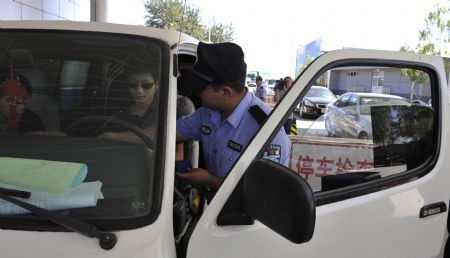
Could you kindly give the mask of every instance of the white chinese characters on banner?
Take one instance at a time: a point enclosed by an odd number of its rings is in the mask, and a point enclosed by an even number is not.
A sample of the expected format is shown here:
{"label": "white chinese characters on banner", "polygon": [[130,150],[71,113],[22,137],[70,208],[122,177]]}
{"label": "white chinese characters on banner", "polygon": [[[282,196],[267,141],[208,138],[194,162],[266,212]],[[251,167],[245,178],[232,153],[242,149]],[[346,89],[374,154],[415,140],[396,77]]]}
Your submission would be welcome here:
{"label": "white chinese characters on banner", "polygon": [[371,141],[354,139],[340,139],[324,137],[296,137],[291,137],[292,142],[291,155],[289,164],[289,168],[298,173],[308,182],[314,191],[321,191],[321,177],[328,175],[332,175],[348,173],[354,171],[369,170],[373,169],[373,146]]}

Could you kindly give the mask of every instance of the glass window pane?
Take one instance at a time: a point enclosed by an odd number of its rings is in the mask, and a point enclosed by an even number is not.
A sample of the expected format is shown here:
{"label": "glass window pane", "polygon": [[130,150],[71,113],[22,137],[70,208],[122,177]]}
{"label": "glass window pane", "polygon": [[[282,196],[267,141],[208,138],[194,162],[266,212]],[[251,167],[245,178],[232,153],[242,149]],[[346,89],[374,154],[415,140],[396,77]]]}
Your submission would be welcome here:
{"label": "glass window pane", "polygon": [[[62,209],[70,216],[92,220],[105,228],[114,229],[119,223],[131,228],[150,220],[141,218],[157,211],[154,198],[160,198],[159,187],[154,187],[161,182],[154,180],[161,158],[157,157],[159,123],[163,123],[166,118],[160,119],[161,105],[168,101],[161,101],[162,90],[168,86],[160,79],[168,75],[167,65],[168,47],[160,41],[149,38],[123,37],[117,35],[97,33],[93,34],[82,34],[78,32],[59,32],[8,31],[2,30],[0,40],[0,48],[5,50],[0,58],[0,74],[2,83],[8,79],[18,80],[27,93],[20,96],[21,108],[16,108],[17,116],[9,116],[11,108],[8,104],[9,95],[1,95],[0,151],[4,157],[78,163],[87,165],[87,175],[81,185],[88,183],[101,183],[100,193],[89,198],[97,198],[94,203],[78,206],[69,199]],[[9,77],[10,71],[9,61],[12,61],[13,78]]]}
{"label": "glass window pane", "polygon": [[[423,164],[432,153],[436,137],[433,126],[436,122],[434,108],[429,104],[432,97],[432,86],[429,74],[419,70],[410,69],[409,74],[420,74],[420,81],[416,81],[411,77],[404,78],[404,70],[409,68],[362,66],[356,67],[342,67],[325,72],[317,81],[324,81],[320,78],[335,78],[322,87],[309,86],[306,95],[295,104],[294,118],[297,129],[297,135],[289,135],[292,143],[289,168],[303,177],[316,192],[326,191],[404,173]],[[351,76],[346,76],[350,71],[358,74],[360,84],[355,86]],[[333,92],[328,99],[315,93],[320,89]],[[377,84],[390,89],[380,93],[373,83],[373,78],[377,79]],[[341,95],[337,99],[334,94]]]}

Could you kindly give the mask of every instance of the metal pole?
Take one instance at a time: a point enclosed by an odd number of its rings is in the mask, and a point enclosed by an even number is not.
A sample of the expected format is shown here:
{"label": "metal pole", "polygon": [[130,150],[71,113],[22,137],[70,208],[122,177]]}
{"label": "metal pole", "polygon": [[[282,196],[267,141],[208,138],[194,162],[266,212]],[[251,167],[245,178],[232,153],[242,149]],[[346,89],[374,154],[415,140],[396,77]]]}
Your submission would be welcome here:
{"label": "metal pole", "polygon": [[90,20],[91,22],[95,22],[97,20],[96,13],[96,0],[90,0]]}
{"label": "metal pole", "polygon": [[107,7],[108,5],[107,0],[91,0],[90,3],[91,3],[90,8],[90,19],[91,21],[100,22],[107,22],[108,18],[107,17]]}

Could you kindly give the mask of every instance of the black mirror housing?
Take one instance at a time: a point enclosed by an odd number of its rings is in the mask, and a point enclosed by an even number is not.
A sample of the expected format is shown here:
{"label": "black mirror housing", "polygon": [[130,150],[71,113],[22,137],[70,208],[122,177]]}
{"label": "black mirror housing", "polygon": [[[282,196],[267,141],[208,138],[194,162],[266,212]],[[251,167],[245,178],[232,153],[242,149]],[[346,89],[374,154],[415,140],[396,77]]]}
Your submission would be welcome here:
{"label": "black mirror housing", "polygon": [[[252,220],[257,220],[290,241],[299,244],[307,242],[312,238],[315,225],[315,203],[313,191],[308,184],[302,177],[286,167],[274,162],[266,160],[256,160],[250,165],[241,181],[219,215],[217,221],[220,226],[233,225],[250,225]],[[244,217],[248,219],[243,220]]]}

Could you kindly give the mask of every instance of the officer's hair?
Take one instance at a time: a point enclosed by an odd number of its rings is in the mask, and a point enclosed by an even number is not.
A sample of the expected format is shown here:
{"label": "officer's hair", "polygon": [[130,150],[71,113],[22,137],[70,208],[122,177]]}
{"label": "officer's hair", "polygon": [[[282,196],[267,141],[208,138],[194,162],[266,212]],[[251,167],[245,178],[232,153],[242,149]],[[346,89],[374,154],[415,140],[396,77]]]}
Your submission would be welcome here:
{"label": "officer's hair", "polygon": [[218,91],[221,87],[222,86],[228,86],[230,87],[238,93],[242,93],[244,91],[245,87],[245,78],[242,78],[231,82],[219,85],[218,85],[214,87],[213,88],[214,91]]}

